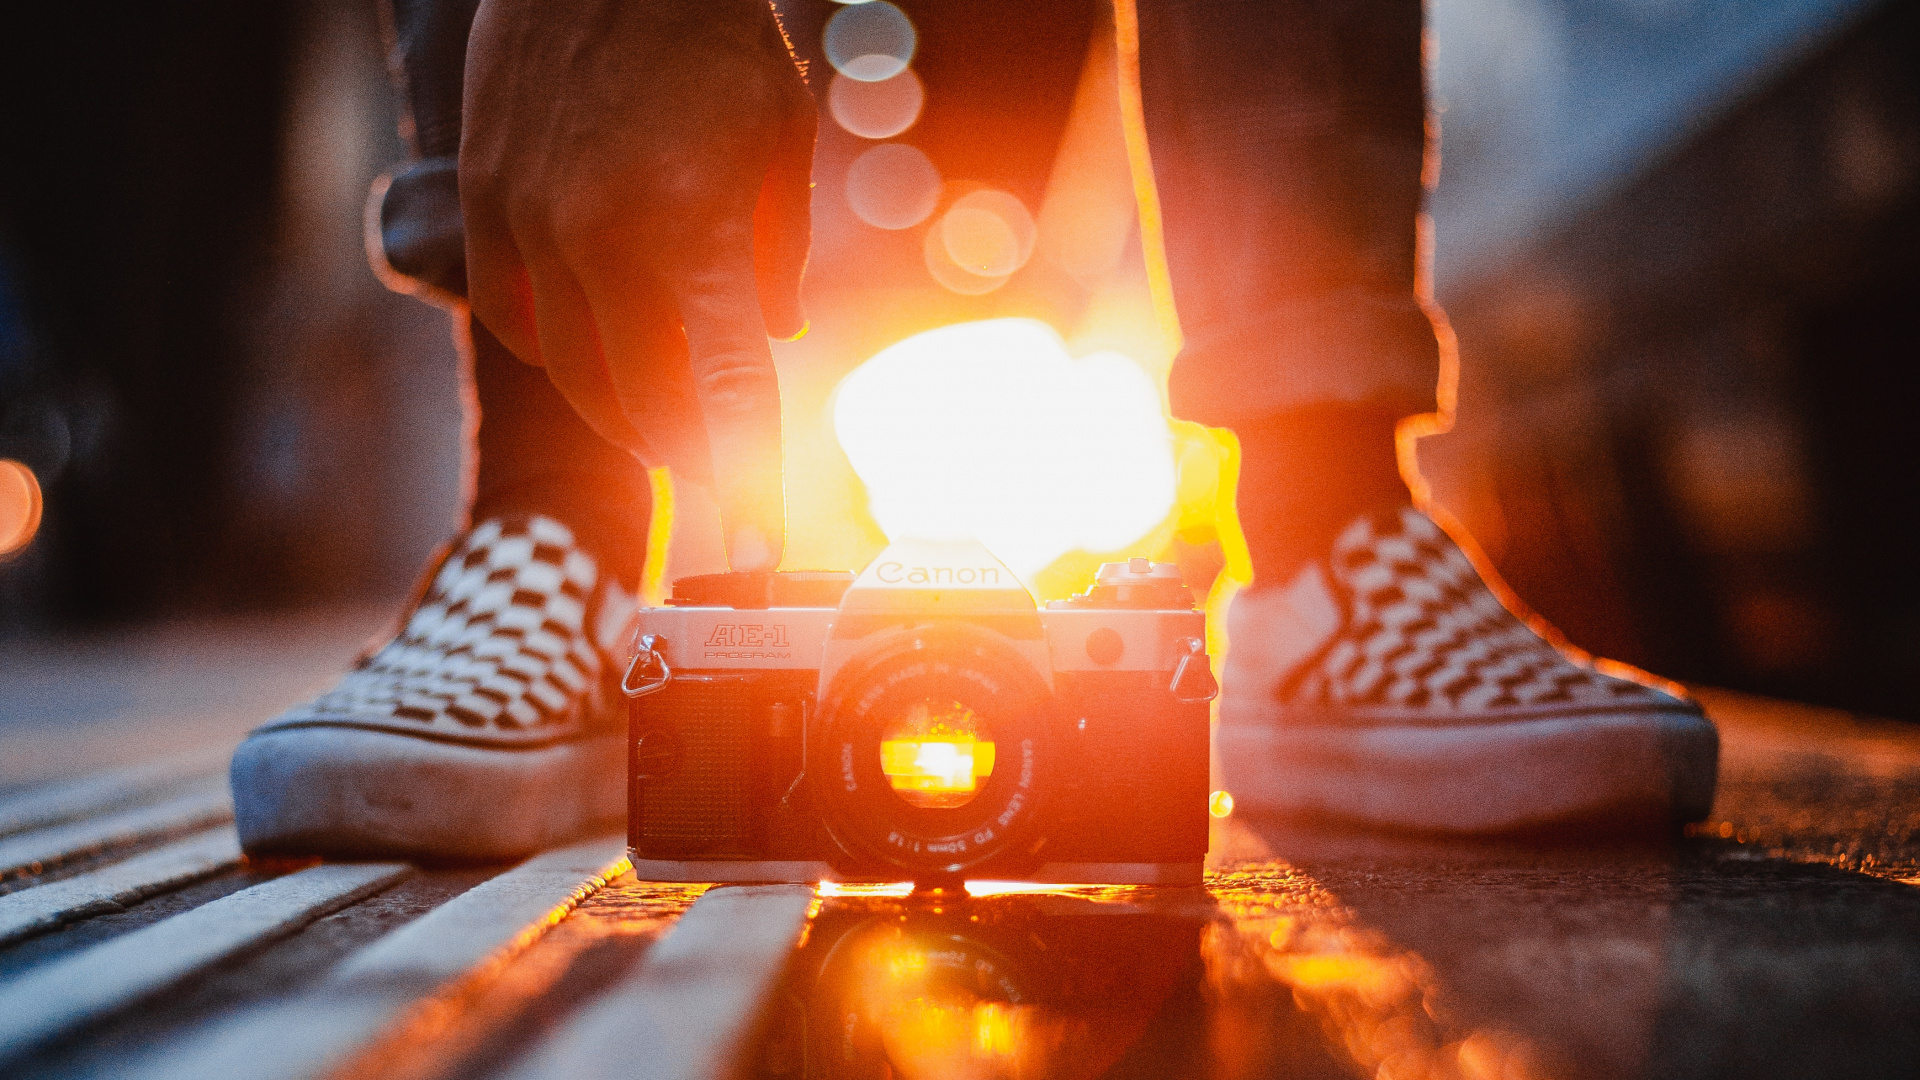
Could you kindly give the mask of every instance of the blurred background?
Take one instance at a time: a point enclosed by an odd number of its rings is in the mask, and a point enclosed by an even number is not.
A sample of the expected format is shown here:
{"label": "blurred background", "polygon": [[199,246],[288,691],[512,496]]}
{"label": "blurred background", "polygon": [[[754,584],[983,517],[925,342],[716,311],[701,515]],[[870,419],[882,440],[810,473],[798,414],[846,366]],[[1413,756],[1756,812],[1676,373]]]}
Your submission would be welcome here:
{"label": "blurred background", "polygon": [[[1458,425],[1420,450],[1437,498],[1466,524],[1517,591],[1580,645],[1676,677],[1920,720],[1920,562],[1908,553],[1920,524],[1920,449],[1910,417],[1920,403],[1920,2],[1898,0],[1430,0],[1433,99],[1444,134],[1442,175],[1433,200],[1437,290],[1459,334],[1463,366]],[[19,638],[168,617],[395,603],[458,518],[461,413],[455,356],[445,313],[382,288],[366,265],[362,222],[368,184],[407,157],[376,0],[132,4],[81,1],[13,12],[0,52],[0,456],[24,467],[0,478],[0,497],[36,484],[43,509],[31,541],[0,560],[0,632]],[[951,323],[1016,315],[1046,322],[1072,357],[1116,349],[1153,380],[1172,354],[1154,320],[1119,135],[1109,15],[1093,0],[896,0],[912,41],[896,70],[845,73],[888,47],[829,56],[841,7],[823,0],[780,3],[823,105],[808,338],[780,349],[797,526],[790,564],[851,566],[882,541],[833,417],[840,383],[862,361],[912,334]],[[1132,546],[1207,548],[1223,460],[1219,441],[1175,424],[1165,517]],[[1039,571],[1070,580],[1101,553],[1080,550]],[[961,258],[967,221],[987,224],[973,263]],[[840,33],[898,35],[869,12]]]}

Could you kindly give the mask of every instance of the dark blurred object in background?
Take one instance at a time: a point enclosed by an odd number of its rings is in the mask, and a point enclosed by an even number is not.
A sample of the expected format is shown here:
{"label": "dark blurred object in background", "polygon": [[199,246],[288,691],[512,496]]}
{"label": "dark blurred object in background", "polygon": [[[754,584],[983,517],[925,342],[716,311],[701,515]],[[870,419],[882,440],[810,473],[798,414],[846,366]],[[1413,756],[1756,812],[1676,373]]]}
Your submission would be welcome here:
{"label": "dark blurred object in background", "polygon": [[28,5],[10,14],[0,47],[0,456],[27,461],[46,489],[46,516],[39,540],[0,570],[0,625],[95,620],[190,608],[272,605],[403,590],[418,558],[451,527],[459,410],[443,316],[377,286],[361,255],[361,207],[370,177],[401,155],[371,0],[217,1],[197,4],[111,2]]}
{"label": "dark blurred object in background", "polygon": [[28,5],[11,13],[0,50],[0,141],[7,149],[0,177],[0,242],[6,247],[14,317],[0,384],[6,454],[26,461],[37,473],[51,503],[30,565],[8,569],[12,579],[37,571],[33,598],[47,609],[84,616],[151,603],[195,566],[224,503],[221,476],[232,454],[236,377],[245,360],[232,309],[237,288],[266,269],[292,13],[283,6],[229,2],[197,5],[87,4]]}
{"label": "dark blurred object in background", "polygon": [[1920,719],[1920,437],[1920,62],[1920,5],[1906,0],[1871,7],[1819,47],[1740,89],[1725,107],[1690,118],[1675,140],[1592,198],[1442,286],[1464,356],[1459,427],[1426,454],[1439,494],[1483,541],[1514,588],[1579,644],[1674,676]]}

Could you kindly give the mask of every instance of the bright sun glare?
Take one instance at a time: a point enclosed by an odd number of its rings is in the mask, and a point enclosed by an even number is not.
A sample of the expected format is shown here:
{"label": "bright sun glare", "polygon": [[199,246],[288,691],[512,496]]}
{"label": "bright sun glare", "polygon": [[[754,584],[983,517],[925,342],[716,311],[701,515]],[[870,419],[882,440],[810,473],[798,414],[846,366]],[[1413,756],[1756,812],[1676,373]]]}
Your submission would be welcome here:
{"label": "bright sun glare", "polygon": [[1058,334],[1037,320],[1009,318],[948,326],[922,333],[888,347],[847,376],[838,389],[833,421],[840,444],[868,491],[871,514],[890,539],[978,540],[1025,580],[1070,551],[1109,552],[1124,548],[1152,530],[1170,511],[1177,491],[1173,441],[1154,380],[1137,364],[1115,351],[1073,358]]}

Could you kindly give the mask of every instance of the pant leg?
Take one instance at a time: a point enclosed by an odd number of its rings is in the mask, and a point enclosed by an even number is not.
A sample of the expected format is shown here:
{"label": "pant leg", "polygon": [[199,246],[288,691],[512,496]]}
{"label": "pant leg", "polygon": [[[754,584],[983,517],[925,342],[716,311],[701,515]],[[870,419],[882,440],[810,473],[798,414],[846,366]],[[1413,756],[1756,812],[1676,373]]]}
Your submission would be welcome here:
{"label": "pant leg", "polygon": [[[541,370],[520,362],[483,326],[462,311],[457,317],[469,320],[471,350],[462,349],[473,389],[467,407],[478,412],[468,459],[475,462],[473,518],[543,512],[566,522],[619,580],[635,588],[644,562],[651,501],[645,469],[631,455],[600,438],[582,420]],[[466,43],[478,0],[390,0],[398,79],[411,116],[408,125],[417,160],[396,174],[381,207],[382,246],[391,268],[443,295],[463,300],[466,286],[464,240],[457,186],[457,163]]]}
{"label": "pant leg", "polygon": [[386,8],[392,40],[395,78],[407,110],[403,125],[416,159],[396,172],[381,204],[381,224],[384,253],[393,270],[448,298],[464,298],[466,290],[464,242],[457,185],[457,172],[466,45],[479,0],[389,0]]}
{"label": "pant leg", "polygon": [[1335,402],[1383,406],[1407,414],[1432,410],[1439,365],[1435,335],[1415,296],[1416,220],[1421,206],[1425,119],[1421,0],[1139,0],[1142,99],[1163,217],[1168,264],[1185,343],[1169,382],[1175,413],[1208,424],[1235,425],[1306,405]]}

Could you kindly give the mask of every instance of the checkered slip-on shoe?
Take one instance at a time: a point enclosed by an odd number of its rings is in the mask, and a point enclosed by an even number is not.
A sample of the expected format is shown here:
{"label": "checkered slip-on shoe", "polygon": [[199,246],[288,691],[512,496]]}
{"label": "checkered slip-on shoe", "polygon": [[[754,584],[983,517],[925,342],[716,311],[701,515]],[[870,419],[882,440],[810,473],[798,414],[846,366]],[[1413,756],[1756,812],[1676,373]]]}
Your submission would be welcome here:
{"label": "checkered slip-on shoe", "polygon": [[484,522],[469,532],[442,560],[398,636],[360,661],[334,689],[254,730],[236,751],[230,770],[238,829],[247,851],[492,860],[525,855],[597,825],[617,825],[625,810],[624,713],[608,657],[635,603],[558,520],[537,516]]}
{"label": "checkered slip-on shoe", "polygon": [[1426,832],[1492,833],[1569,827],[1641,828],[1700,820],[1711,808],[1718,751],[1718,734],[1698,706],[1676,687],[1621,665],[1595,660],[1539,632],[1504,606],[1458,546],[1425,514],[1411,507],[1355,521],[1339,536],[1327,561],[1308,564],[1284,587],[1241,593],[1232,604],[1217,742],[1225,781],[1238,806],[1259,814],[1332,819]]}

